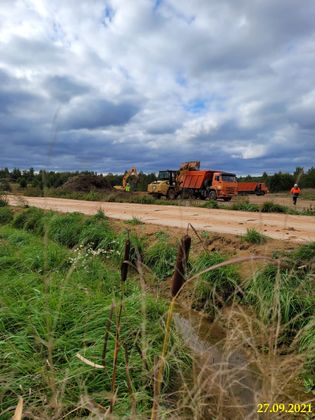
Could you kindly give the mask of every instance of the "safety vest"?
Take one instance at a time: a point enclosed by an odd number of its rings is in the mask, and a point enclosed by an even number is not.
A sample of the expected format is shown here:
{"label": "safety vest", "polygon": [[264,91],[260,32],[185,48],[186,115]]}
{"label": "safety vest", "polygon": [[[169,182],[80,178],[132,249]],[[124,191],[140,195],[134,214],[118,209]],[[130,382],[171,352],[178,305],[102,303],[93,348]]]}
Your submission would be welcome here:
{"label": "safety vest", "polygon": [[296,187],[292,187],[291,192],[291,194],[300,194],[301,191],[299,187],[295,188]]}

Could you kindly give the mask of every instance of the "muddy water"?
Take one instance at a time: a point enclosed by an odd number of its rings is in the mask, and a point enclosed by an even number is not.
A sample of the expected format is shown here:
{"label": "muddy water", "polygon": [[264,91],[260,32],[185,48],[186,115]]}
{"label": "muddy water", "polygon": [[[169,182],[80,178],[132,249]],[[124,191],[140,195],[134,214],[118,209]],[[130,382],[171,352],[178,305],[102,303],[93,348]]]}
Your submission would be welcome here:
{"label": "muddy water", "polygon": [[227,349],[225,341],[224,327],[216,323],[210,323],[208,319],[200,313],[177,306],[174,320],[176,328],[193,355],[194,361],[194,368],[191,380],[193,389],[192,396],[196,391],[198,401],[209,408],[208,414],[203,409],[196,418],[205,418],[209,415],[224,419],[257,419],[256,407],[256,395],[259,391],[260,387],[257,371],[251,366],[245,353],[238,349]]}

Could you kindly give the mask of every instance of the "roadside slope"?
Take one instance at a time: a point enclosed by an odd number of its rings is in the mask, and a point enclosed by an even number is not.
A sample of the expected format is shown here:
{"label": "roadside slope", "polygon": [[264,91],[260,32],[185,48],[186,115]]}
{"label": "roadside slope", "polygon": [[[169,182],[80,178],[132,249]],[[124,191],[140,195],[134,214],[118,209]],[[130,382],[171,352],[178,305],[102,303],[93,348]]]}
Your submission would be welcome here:
{"label": "roadside slope", "polygon": [[247,228],[254,228],[260,231],[266,235],[275,239],[286,240],[297,242],[302,242],[315,241],[315,218],[310,216],[299,216],[283,214],[244,212],[239,211],[211,209],[192,207],[168,206],[140,204],[99,202],[43,197],[23,197],[9,196],[9,203],[16,206],[21,205],[21,199],[29,205],[44,209],[62,212],[79,212],[89,215],[96,213],[101,208],[109,217],[122,220],[127,220],[134,217],[139,219],[145,223],[183,228],[186,228],[189,222],[198,230],[204,230],[212,232],[236,234],[237,235],[244,234]]}

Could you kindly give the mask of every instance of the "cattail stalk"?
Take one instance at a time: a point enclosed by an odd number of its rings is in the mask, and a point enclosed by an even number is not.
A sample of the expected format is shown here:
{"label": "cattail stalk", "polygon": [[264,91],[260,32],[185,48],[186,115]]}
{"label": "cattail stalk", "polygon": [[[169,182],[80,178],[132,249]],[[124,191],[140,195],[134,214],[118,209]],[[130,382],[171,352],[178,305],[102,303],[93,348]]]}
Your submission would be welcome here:
{"label": "cattail stalk", "polygon": [[191,243],[191,237],[188,235],[184,235],[181,240],[177,255],[175,271],[173,277],[172,282],[172,286],[171,291],[172,297],[176,296],[178,292],[181,288],[185,280],[186,271],[187,269],[187,265],[189,254]]}

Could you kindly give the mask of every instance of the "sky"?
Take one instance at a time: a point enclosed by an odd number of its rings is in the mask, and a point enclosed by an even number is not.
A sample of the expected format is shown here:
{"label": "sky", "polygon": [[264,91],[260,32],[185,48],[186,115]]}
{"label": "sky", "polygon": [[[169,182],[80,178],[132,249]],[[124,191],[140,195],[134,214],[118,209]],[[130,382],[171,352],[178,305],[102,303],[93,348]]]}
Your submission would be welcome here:
{"label": "sky", "polygon": [[134,165],[144,172],[178,168],[182,161],[200,160],[202,168],[223,169],[242,175],[293,171],[298,166],[307,169],[315,165],[315,2],[311,0],[29,0],[0,0],[0,167],[63,170],[85,170],[120,173]]}

